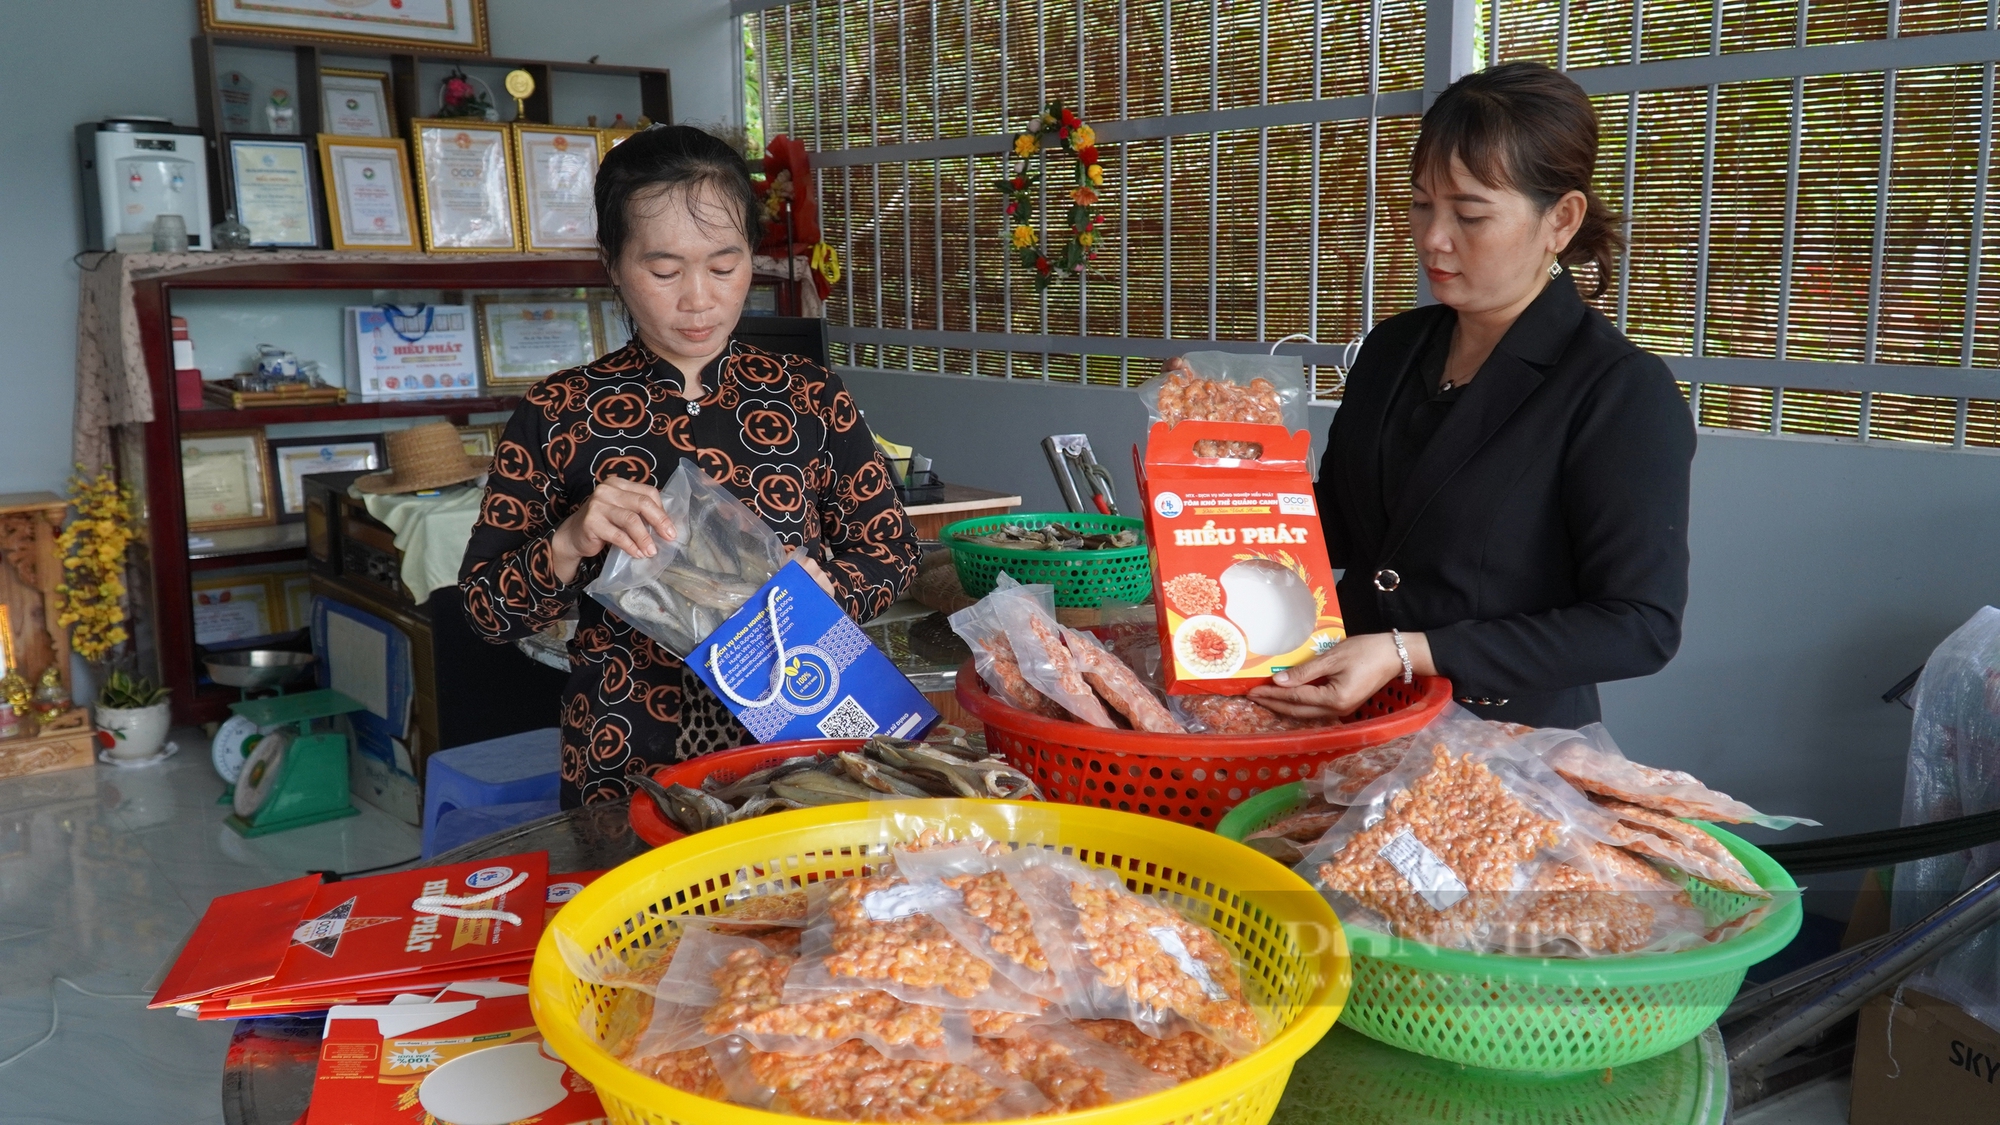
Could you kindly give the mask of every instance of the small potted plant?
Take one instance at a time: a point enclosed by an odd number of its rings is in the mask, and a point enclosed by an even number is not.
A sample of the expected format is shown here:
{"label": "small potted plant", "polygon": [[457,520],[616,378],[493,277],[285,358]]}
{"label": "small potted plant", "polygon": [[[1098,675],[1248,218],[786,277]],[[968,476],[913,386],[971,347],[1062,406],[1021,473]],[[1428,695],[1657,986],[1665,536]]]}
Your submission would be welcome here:
{"label": "small potted plant", "polygon": [[157,686],[144,677],[133,677],[122,671],[114,671],[107,677],[98,697],[95,714],[100,740],[112,758],[131,761],[153,758],[162,750],[170,725],[169,689]]}

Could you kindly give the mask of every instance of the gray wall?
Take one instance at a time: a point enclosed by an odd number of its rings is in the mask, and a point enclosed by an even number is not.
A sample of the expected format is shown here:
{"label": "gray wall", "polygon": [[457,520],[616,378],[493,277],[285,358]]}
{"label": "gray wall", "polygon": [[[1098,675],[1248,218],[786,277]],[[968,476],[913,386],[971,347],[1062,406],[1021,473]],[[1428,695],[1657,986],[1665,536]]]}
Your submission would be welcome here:
{"label": "gray wall", "polygon": [[[1818,818],[1824,829],[1745,830],[1753,840],[1798,839],[1894,826],[1899,812],[1910,713],[1878,698],[1978,607],[2000,598],[2000,456],[1899,445],[1785,439],[1704,430],[1692,473],[1691,592],[1681,653],[1660,675],[1604,687],[1606,725],[1635,760],[1689,771],[1766,811]],[[1130,391],[842,369],[874,429],[931,455],[947,480],[1021,492],[1030,508],[1061,510],[1037,443],[1050,433],[1084,431],[1119,482],[1124,509],[1137,512],[1129,448],[1143,437],[1144,410]],[[1857,881],[1844,875],[1814,877],[1807,904],[1817,912],[1844,917]],[[1315,409],[1314,425],[1322,435],[1332,412]]]}
{"label": "gray wall", "polygon": [[[70,260],[82,245],[72,126],[120,112],[165,115],[184,125],[196,121],[189,38],[198,31],[195,0],[63,0],[59,3],[10,5],[0,52],[0,149],[7,156],[0,197],[8,221],[0,224],[0,340],[6,341],[0,395],[0,493],[61,488],[70,467],[77,267]],[[670,68],[677,118],[695,122],[740,122],[740,46],[733,42],[727,0],[488,0],[489,26],[495,55],[645,65]]]}

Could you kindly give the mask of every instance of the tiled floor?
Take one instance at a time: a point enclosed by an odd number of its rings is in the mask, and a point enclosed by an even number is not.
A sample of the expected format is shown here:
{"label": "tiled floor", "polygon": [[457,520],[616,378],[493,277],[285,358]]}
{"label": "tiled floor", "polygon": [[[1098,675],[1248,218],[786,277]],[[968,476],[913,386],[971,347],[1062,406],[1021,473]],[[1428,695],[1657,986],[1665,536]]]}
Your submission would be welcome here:
{"label": "tiled floor", "polygon": [[141,769],[94,768],[0,782],[0,1120],[10,1125],[185,1125],[221,1122],[220,1080],[231,1025],[145,1010],[146,988],[213,896],[295,877],[315,868],[348,871],[411,859],[418,853],[418,831],[364,804],[358,816],[252,840],[241,839],[221,822],[227,810],[215,803],[223,787],[208,762],[207,742],[198,731],[181,730],[173,736],[184,751],[160,765]]}
{"label": "tiled floor", "polygon": [[[0,1121],[10,1125],[210,1125],[221,1121],[220,1082],[230,1024],[197,1021],[143,1008],[148,986],[212,897],[322,869],[350,871],[411,859],[418,852],[418,831],[364,804],[358,816],[252,840],[240,838],[221,823],[226,810],[214,802],[222,790],[198,731],[178,731],[175,738],[186,750],[159,766],[133,770],[102,767],[0,782]],[[1844,1125],[1847,1085],[1840,1081],[1810,1087],[1737,1117],[1738,1125]]]}

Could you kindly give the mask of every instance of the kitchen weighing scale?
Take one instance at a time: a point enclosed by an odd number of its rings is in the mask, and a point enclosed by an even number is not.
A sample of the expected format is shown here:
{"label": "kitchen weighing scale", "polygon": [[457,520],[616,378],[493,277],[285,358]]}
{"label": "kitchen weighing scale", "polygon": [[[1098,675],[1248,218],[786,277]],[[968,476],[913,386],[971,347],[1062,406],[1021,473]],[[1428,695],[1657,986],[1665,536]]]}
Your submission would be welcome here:
{"label": "kitchen weighing scale", "polygon": [[224,823],[242,836],[253,837],[359,814],[350,799],[347,734],[325,727],[324,720],[362,709],[363,705],[336,690],[324,689],[292,695],[242,701],[229,705],[234,715],[218,732],[213,750],[218,770],[228,777],[234,765],[234,785],[224,796],[234,810]]}

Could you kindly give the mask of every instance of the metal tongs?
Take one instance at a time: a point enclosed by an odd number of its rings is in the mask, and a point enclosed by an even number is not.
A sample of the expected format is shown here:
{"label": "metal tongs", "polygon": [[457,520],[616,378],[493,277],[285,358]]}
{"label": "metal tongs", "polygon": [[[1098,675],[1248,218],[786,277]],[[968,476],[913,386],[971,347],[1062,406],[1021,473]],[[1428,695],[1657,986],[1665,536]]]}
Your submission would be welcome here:
{"label": "metal tongs", "polygon": [[1086,434],[1049,435],[1041,443],[1069,512],[1119,515],[1114,483],[1108,473],[1097,461]]}

